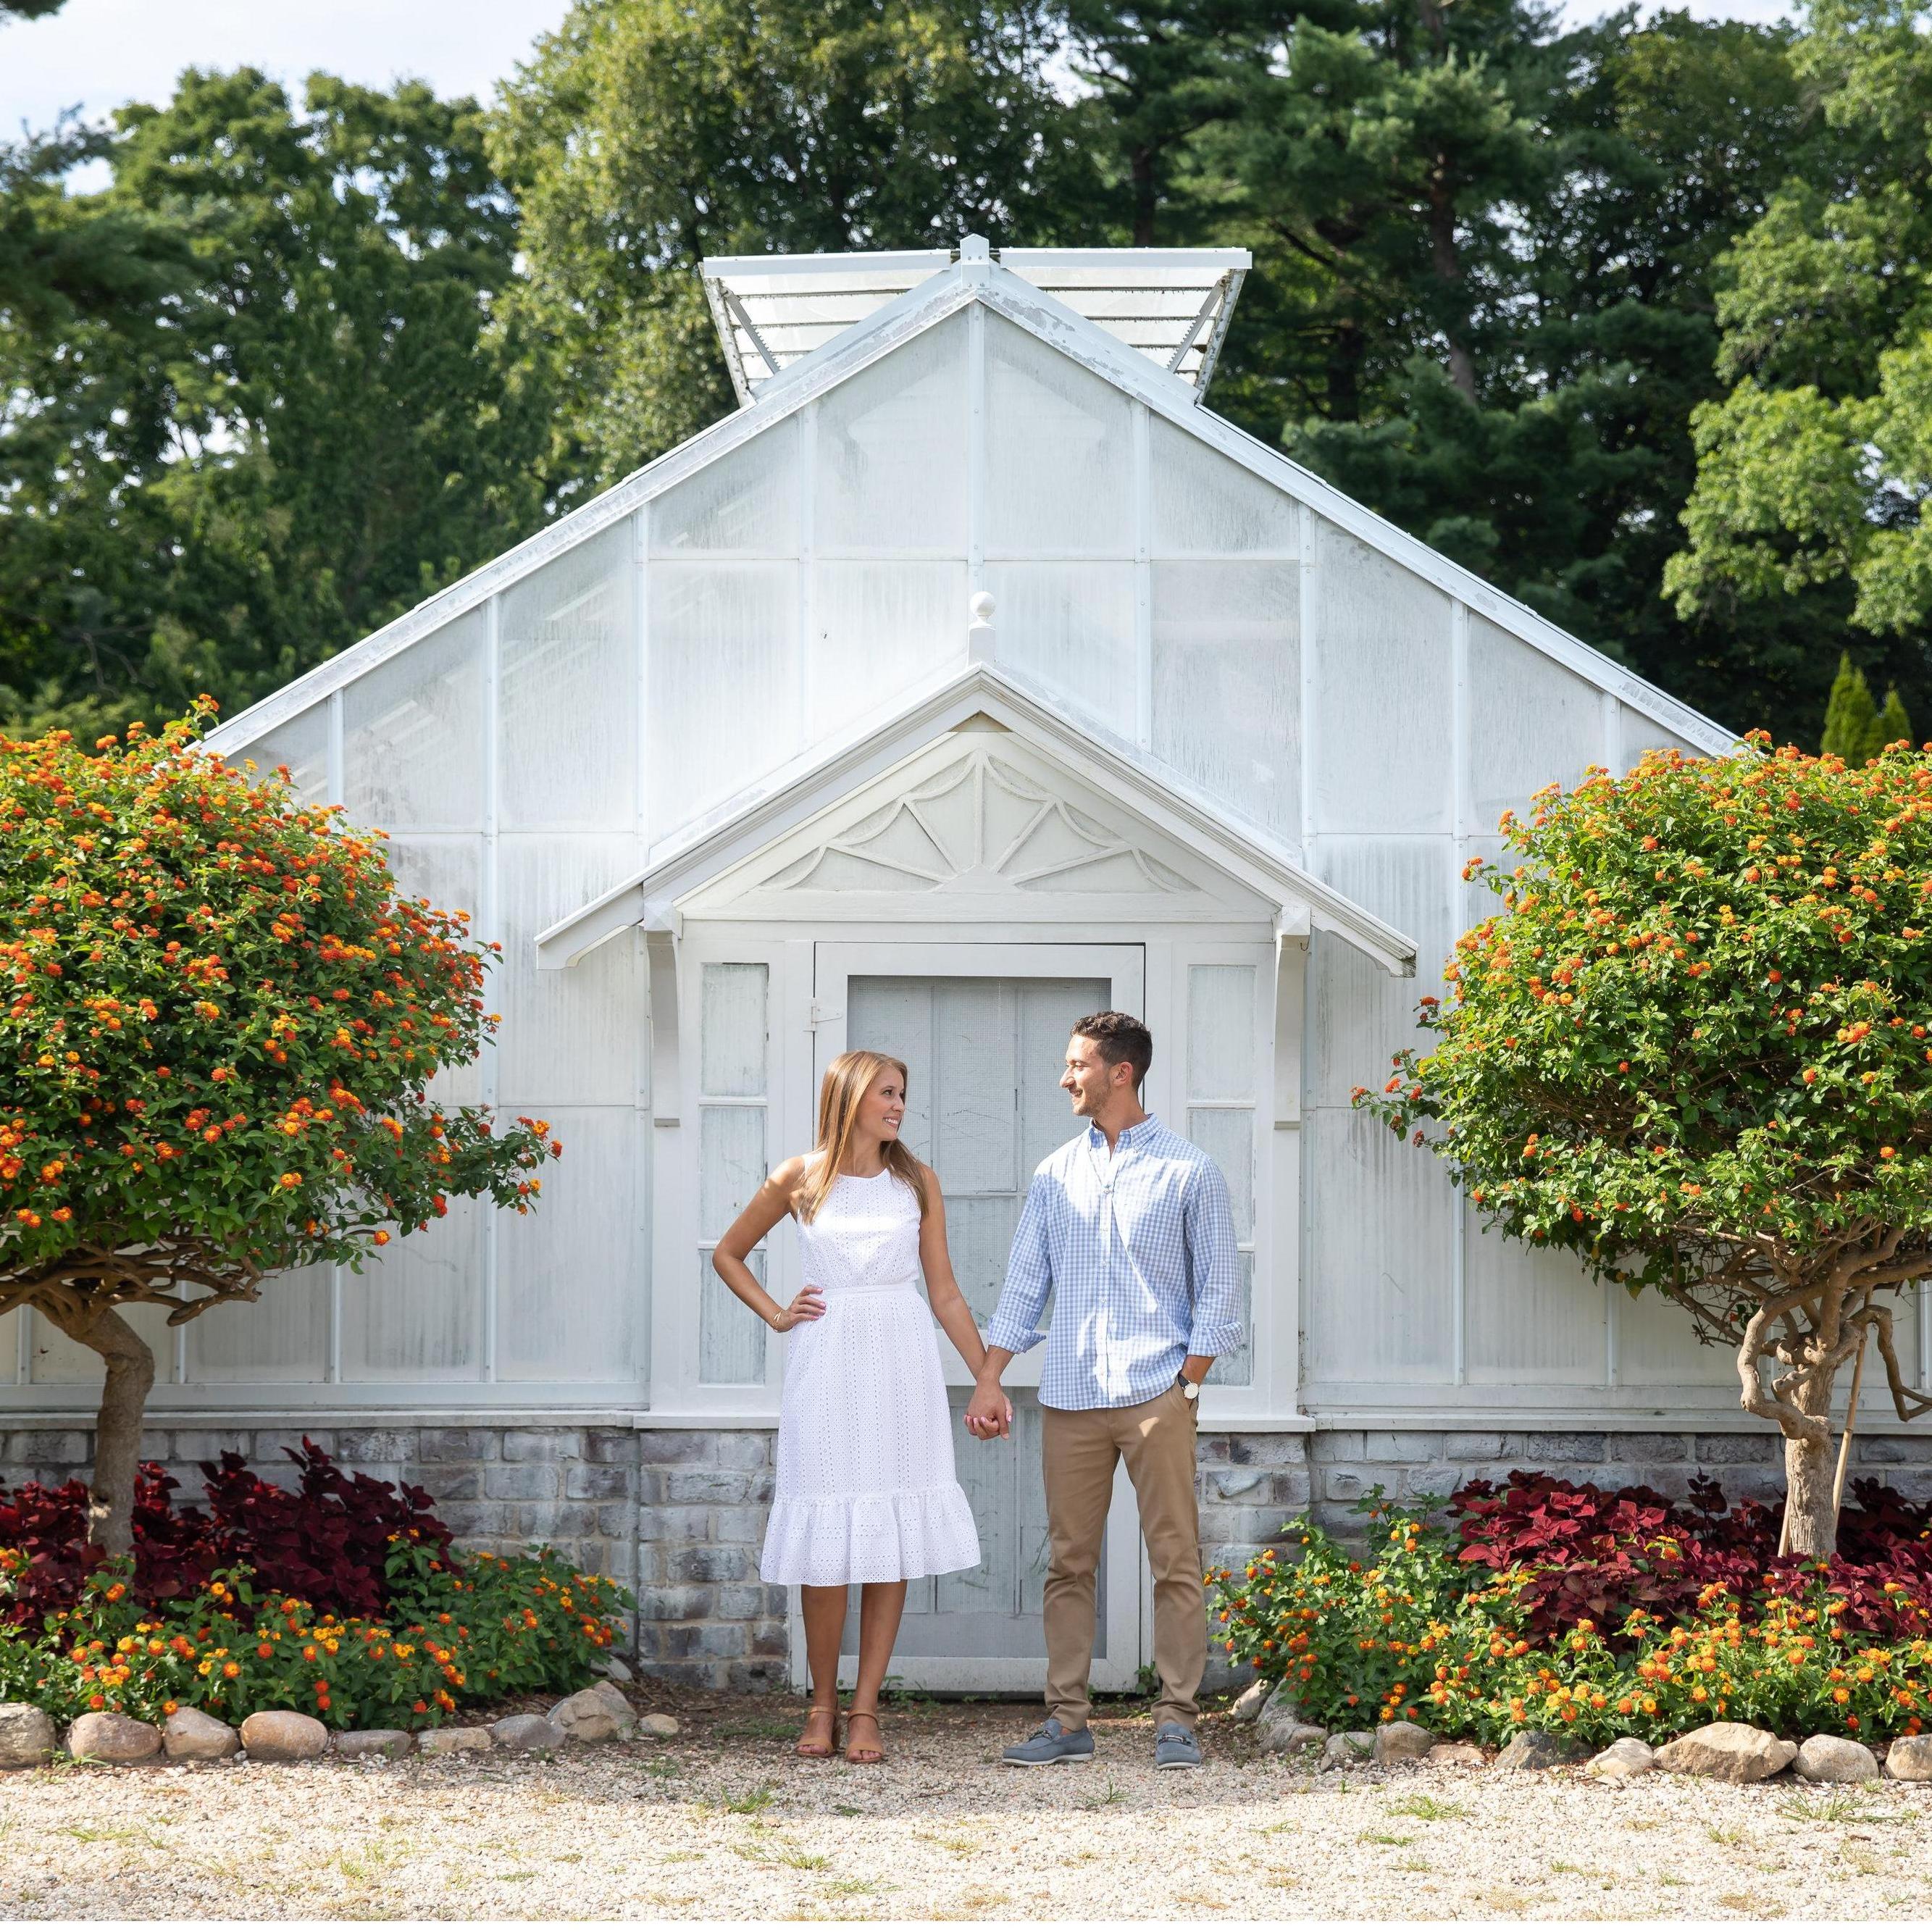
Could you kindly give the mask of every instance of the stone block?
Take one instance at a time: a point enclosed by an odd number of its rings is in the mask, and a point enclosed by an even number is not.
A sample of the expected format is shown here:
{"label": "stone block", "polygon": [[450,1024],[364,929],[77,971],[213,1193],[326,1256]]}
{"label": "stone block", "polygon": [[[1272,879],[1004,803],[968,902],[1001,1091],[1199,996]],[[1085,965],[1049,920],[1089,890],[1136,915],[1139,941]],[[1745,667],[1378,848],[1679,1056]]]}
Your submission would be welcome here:
{"label": "stone block", "polygon": [[1268,1488],[1268,1499],[1283,1512],[1293,1513],[1304,1510],[1310,1500],[1310,1478],[1306,1469],[1278,1469],[1269,1477]]}
{"label": "stone block", "polygon": [[736,1431],[713,1438],[717,1454],[711,1459],[717,1467],[756,1470],[772,1464],[775,1433],[765,1431]]}
{"label": "stone block", "polygon": [[708,1614],[727,1620],[750,1622],[785,1616],[788,1609],[788,1591],[784,1587],[753,1582],[746,1584],[717,1586],[710,1591],[713,1606]]}
{"label": "stone block", "polygon": [[1305,1466],[1308,1460],[1306,1437],[1285,1432],[1269,1434],[1246,1434],[1228,1438],[1223,1460],[1236,1466],[1278,1468],[1286,1466]]}
{"label": "stone block", "polygon": [[548,1462],[579,1460],[584,1447],[582,1432],[574,1430],[512,1430],[504,1432],[500,1448],[504,1460],[510,1462]]}
{"label": "stone block", "polygon": [[772,1660],[762,1660],[711,1667],[704,1680],[709,1687],[741,1693],[764,1694],[781,1692],[788,1688],[788,1667],[783,1664]]}
{"label": "stone block", "polygon": [[[14,1432],[8,1442],[8,1458],[10,1463],[65,1468],[86,1462],[90,1457],[89,1434],[77,1430],[23,1430]],[[144,1440],[143,1455],[148,1452]]]}
{"label": "stone block", "polygon": [[384,1428],[381,1429],[345,1429],[339,1432],[335,1454],[338,1461],[365,1469],[374,1466],[398,1466],[416,1459],[416,1432],[414,1430]]}
{"label": "stone block", "polygon": [[650,1586],[637,1593],[639,1615],[667,1622],[696,1622],[716,1615],[730,1615],[718,1600],[722,1592],[720,1587],[703,1585]]}
{"label": "stone block", "polygon": [[1609,1453],[1614,1461],[1645,1464],[1683,1463],[1690,1460],[1691,1450],[1690,1438],[1682,1435],[1624,1432],[1612,1433],[1609,1439]]}
{"label": "stone block", "polygon": [[778,1658],[789,1655],[790,1634],[788,1622],[775,1618],[765,1618],[749,1624],[749,1653],[754,1657]]}
{"label": "stone block", "polygon": [[1262,1488],[1268,1480],[1265,1472],[1259,1469],[1226,1469],[1213,1474],[1208,1478],[1214,1492],[1225,1499],[1231,1500],[1251,1495]]}
{"label": "stone block", "polygon": [[1874,1436],[1861,1436],[1856,1439],[1855,1454],[1859,1461],[1876,1466],[1923,1466],[1932,1462],[1932,1448],[1922,1438]]}
{"label": "stone block", "polygon": [[732,1438],[721,1438],[709,1430],[647,1430],[636,1432],[639,1462],[648,1465],[712,1466],[724,1459],[712,1454],[713,1448]]}
{"label": "stone block", "polygon": [[1606,1434],[1599,1432],[1532,1432],[1527,1436],[1525,1453],[1540,1467],[1560,1468],[1579,1463],[1602,1462],[1606,1453]]}
{"label": "stone block", "polygon": [[750,1473],[740,1469],[680,1470],[668,1472],[665,1487],[666,1502],[672,1504],[710,1504],[728,1505],[743,1503],[749,1498],[752,1486]]}
{"label": "stone block", "polygon": [[1780,1439],[1774,1435],[1754,1433],[1700,1435],[1695,1438],[1694,1459],[1702,1467],[1760,1464],[1780,1460]]}
{"label": "stone block", "polygon": [[565,1472],[565,1495],[570,1498],[594,1502],[627,1498],[631,1492],[632,1472],[621,1465],[581,1462],[572,1465]]}
{"label": "stone block", "polygon": [[510,1534],[516,1527],[508,1504],[496,1502],[455,1502],[438,1508],[436,1513],[459,1538],[473,1539]]}
{"label": "stone block", "polygon": [[482,1495],[482,1469],[480,1465],[436,1465],[424,1468],[418,1465],[406,1469],[406,1480],[428,1490],[439,1505],[445,1502],[478,1500]]}
{"label": "stone block", "polygon": [[637,1526],[637,1513],[633,1504],[627,1502],[602,1503],[595,1506],[598,1534],[608,1539],[619,1540],[628,1543],[634,1540]]}
{"label": "stone block", "polygon": [[1446,1456],[1472,1460],[1494,1460],[1502,1456],[1504,1438],[1500,1432],[1446,1431],[1442,1439],[1442,1454]]}
{"label": "stone block", "polygon": [[1442,1432],[1432,1431],[1366,1432],[1363,1459],[1371,1462],[1416,1463],[1438,1460],[1443,1453]]}
{"label": "stone block", "polygon": [[1459,1468],[1438,1462],[1414,1467],[1402,1472],[1400,1493],[1406,1498],[1428,1496],[1446,1498],[1461,1486],[1466,1479],[1462,1471]]}
{"label": "stone block", "polygon": [[484,1493],[493,1499],[516,1502],[548,1500],[556,1498],[561,1489],[560,1473],[554,1466],[546,1464],[516,1464],[504,1462],[487,1466],[484,1473]]}
{"label": "stone block", "polygon": [[712,1511],[710,1540],[719,1543],[737,1543],[751,1545],[762,1545],[769,1519],[769,1509],[762,1504],[739,1508],[720,1509]]}
{"label": "stone block", "polygon": [[661,1655],[667,1659],[693,1658],[727,1658],[746,1655],[748,1647],[748,1630],[745,1625],[716,1622],[696,1622],[661,1626]]}
{"label": "stone block", "polygon": [[1360,1498],[1383,1472],[1369,1472],[1358,1468],[1330,1467],[1324,1472],[1322,1493],[1330,1502],[1352,1502]]}
{"label": "stone block", "polygon": [[1336,1430],[1319,1432],[1310,1438],[1310,1459],[1318,1462],[1361,1462],[1366,1455],[1364,1433],[1358,1430]]}
{"label": "stone block", "polygon": [[638,1510],[635,1529],[639,1541],[674,1544],[705,1541],[708,1538],[710,1513],[706,1508],[694,1507],[652,1507]]}
{"label": "stone block", "polygon": [[593,1505],[580,1502],[540,1502],[531,1506],[527,1527],[530,1534],[539,1538],[561,1540],[591,1538],[598,1535],[597,1513]]}
{"label": "stone block", "polygon": [[233,1452],[249,1458],[253,1450],[250,1432],[235,1430],[176,1430],[170,1432],[170,1450],[164,1460],[186,1465],[198,1465],[202,1462],[218,1462],[223,1453]]}
{"label": "stone block", "polygon": [[671,1550],[667,1553],[666,1572],[668,1580],[675,1582],[736,1582],[746,1580],[755,1570],[755,1563],[743,1547],[697,1545]]}
{"label": "stone block", "polygon": [[416,1459],[424,1463],[466,1462],[494,1460],[499,1450],[496,1432],[473,1428],[423,1428],[418,1431]]}
{"label": "stone block", "polygon": [[639,1462],[639,1432],[632,1430],[592,1430],[584,1432],[584,1460],[592,1463],[633,1468]]}

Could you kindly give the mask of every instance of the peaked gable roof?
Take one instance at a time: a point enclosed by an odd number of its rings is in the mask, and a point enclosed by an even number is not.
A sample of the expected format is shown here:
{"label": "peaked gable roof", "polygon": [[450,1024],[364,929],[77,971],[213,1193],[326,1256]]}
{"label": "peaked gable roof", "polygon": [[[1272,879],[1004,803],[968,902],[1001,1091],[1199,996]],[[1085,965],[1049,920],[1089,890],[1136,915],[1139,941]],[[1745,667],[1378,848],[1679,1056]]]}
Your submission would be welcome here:
{"label": "peaked gable roof", "polygon": [[1275,908],[1282,931],[1320,928],[1345,939],[1398,976],[1414,971],[1416,943],[1326,884],[1240,832],[1028,694],[992,664],[974,664],[882,724],[801,773],[783,774],[736,812],[538,935],[538,963],[542,968],[565,968],[629,926],[674,928],[678,902],[740,868],[790,832],[845,806],[854,794],[917,759],[939,740],[980,713],[1081,778],[1193,857]]}
{"label": "peaked gable roof", "polygon": [[1054,297],[988,260],[963,258],[910,289],[765,384],[757,400],[642,468],[601,495],[229,721],[209,736],[209,748],[223,754],[242,750],[260,737],[684,480],[952,314],[980,302],[1376,550],[1692,746],[1714,755],[1732,749],[1736,736],[1198,404],[1190,381],[1168,372]]}

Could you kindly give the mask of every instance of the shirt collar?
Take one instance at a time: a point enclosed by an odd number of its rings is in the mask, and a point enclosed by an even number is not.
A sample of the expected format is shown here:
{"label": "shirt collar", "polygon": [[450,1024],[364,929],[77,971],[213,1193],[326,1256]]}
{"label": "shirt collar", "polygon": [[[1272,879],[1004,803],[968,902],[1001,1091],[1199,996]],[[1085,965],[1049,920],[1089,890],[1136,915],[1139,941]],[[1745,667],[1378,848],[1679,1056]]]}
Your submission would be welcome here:
{"label": "shirt collar", "polygon": [[[1116,1151],[1141,1146],[1160,1130],[1157,1118],[1150,1112],[1142,1120],[1122,1130],[1116,1140]],[[1107,1145],[1106,1137],[1096,1124],[1090,1124],[1087,1136],[1089,1148],[1105,1153]]]}

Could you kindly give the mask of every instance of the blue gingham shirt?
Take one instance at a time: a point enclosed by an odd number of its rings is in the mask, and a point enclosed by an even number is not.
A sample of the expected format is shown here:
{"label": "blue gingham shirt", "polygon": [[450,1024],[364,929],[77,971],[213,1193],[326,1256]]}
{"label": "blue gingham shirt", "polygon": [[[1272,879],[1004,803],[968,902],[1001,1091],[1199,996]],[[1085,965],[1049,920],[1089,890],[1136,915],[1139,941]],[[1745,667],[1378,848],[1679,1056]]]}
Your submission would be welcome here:
{"label": "blue gingham shirt", "polygon": [[[1004,1287],[985,1340],[1017,1355],[1046,1340],[1038,1399],[1044,1406],[1071,1410],[1124,1406],[1148,1400],[1170,1386],[1188,1355],[1221,1356],[1241,1342],[1239,1262],[1227,1184],[1209,1156],[1149,1116],[1120,1133],[1111,1156],[1104,1134],[1094,1126],[1042,1161],[1031,1181],[1014,1238]],[[1049,1292],[1056,1298],[1049,1331],[1038,1326]]]}

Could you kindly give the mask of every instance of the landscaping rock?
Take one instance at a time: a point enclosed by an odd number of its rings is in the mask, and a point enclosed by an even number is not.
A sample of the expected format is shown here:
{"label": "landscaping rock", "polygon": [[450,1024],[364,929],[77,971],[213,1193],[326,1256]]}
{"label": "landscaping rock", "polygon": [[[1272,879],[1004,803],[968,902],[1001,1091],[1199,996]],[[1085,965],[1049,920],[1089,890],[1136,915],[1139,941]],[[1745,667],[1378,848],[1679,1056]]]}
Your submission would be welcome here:
{"label": "landscaping rock", "polygon": [[622,1659],[614,1655],[603,1659],[599,1667],[603,1676],[610,1680],[622,1684],[634,1682],[634,1672]]}
{"label": "landscaping rock", "polygon": [[29,1768],[44,1764],[52,1757],[56,1746],[56,1731],[50,1716],[35,1705],[14,1702],[0,1704],[0,1769]]}
{"label": "landscaping rock", "polygon": [[1231,1705],[1228,1714],[1232,1719],[1240,1722],[1255,1722],[1274,1694],[1274,1688],[1266,1681],[1258,1678],[1247,1685]]}
{"label": "landscaping rock", "polygon": [[1799,1779],[1809,1782],[1858,1784],[1880,1777],[1881,1770],[1875,1754],[1862,1742],[1838,1736],[1815,1735],[1799,1745],[1792,1766]]}
{"label": "landscaping rock", "polygon": [[437,1756],[491,1751],[495,1743],[490,1730],[480,1726],[455,1726],[426,1731],[421,1736],[419,1749],[424,1756]]}
{"label": "landscaping rock", "polygon": [[233,1726],[193,1708],[182,1708],[168,1717],[162,1737],[166,1754],[172,1760],[210,1760],[224,1759],[234,1755],[240,1748],[239,1734]]}
{"label": "landscaping rock", "polygon": [[645,1715],[638,1720],[639,1730],[641,1733],[662,1739],[674,1738],[680,1733],[681,1728],[680,1720],[668,1714],[655,1713]]}
{"label": "landscaping rock", "polygon": [[1618,1739],[1589,1760],[1586,1769],[1594,1777],[1610,1781],[1622,1782],[1651,1773],[1657,1768],[1655,1754],[1652,1747],[1641,1739],[1628,1737]]}
{"label": "landscaping rock", "polygon": [[338,1756],[347,1760],[376,1756],[394,1760],[409,1755],[413,1742],[409,1732],[392,1729],[376,1729],[340,1732],[334,1738],[334,1749]]}
{"label": "landscaping rock", "polygon": [[1432,1744],[1427,1753],[1426,1760],[1430,1765],[1443,1767],[1481,1767],[1486,1761],[1480,1748],[1472,1743],[1459,1742]]}
{"label": "landscaping rock", "polygon": [[525,1713],[506,1717],[489,1726],[490,1734],[496,1744],[506,1749],[520,1751],[550,1750],[561,1748],[566,1738],[562,1726],[542,1714]]}
{"label": "landscaping rock", "polygon": [[1305,1740],[1294,1741],[1309,1728],[1285,1687],[1276,1686],[1268,1695],[1256,1720],[1257,1741],[1264,1750],[1277,1751],[1298,1748]]}
{"label": "landscaping rock", "polygon": [[1374,1759],[1377,1762],[1412,1762],[1424,1759],[1437,1741],[1431,1731],[1412,1723],[1399,1720],[1379,1725],[1375,1733]]}
{"label": "landscaping rock", "polygon": [[1376,1736],[1373,1730],[1330,1733],[1324,1748],[1323,1760],[1324,1768],[1358,1762],[1372,1757]]}
{"label": "landscaping rock", "polygon": [[1518,1733],[1499,1753],[1491,1768],[1496,1772],[1543,1771],[1575,1762],[1586,1755],[1585,1748],[1573,1739],[1559,1737],[1540,1730],[1531,1730]]}
{"label": "landscaping rock", "polygon": [[1902,1780],[1921,1781],[1932,1780],[1932,1734],[1898,1737],[1889,1745],[1883,1769],[1886,1776]]}
{"label": "landscaping rock", "polygon": [[620,1690],[607,1681],[573,1694],[553,1707],[548,1715],[570,1738],[583,1744],[629,1740],[637,1736],[637,1714]]}
{"label": "landscaping rock", "polygon": [[1776,1774],[1792,1762],[1798,1747],[1753,1726],[1735,1722],[1719,1722],[1707,1725],[1671,1742],[1656,1754],[1658,1768],[1680,1774],[1702,1775],[1738,1784],[1759,1781]]}
{"label": "landscaping rock", "polygon": [[322,1756],[328,1748],[328,1732],[317,1719],[290,1710],[256,1712],[245,1718],[240,1729],[241,1743],[252,1762],[280,1762],[305,1761]]}
{"label": "landscaping rock", "polygon": [[162,1734],[156,1726],[118,1713],[89,1712],[76,1719],[69,1728],[65,1746],[70,1757],[89,1759],[112,1764],[128,1764],[143,1762],[159,1754],[162,1747]]}

